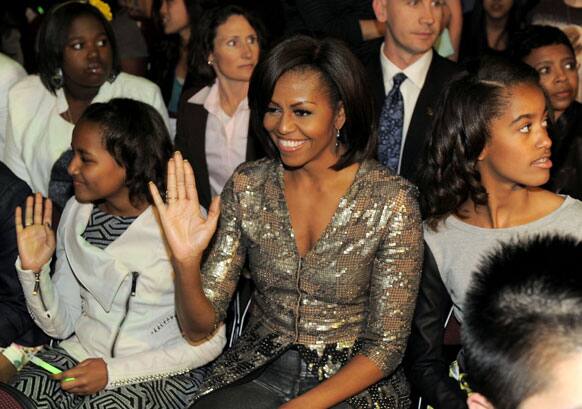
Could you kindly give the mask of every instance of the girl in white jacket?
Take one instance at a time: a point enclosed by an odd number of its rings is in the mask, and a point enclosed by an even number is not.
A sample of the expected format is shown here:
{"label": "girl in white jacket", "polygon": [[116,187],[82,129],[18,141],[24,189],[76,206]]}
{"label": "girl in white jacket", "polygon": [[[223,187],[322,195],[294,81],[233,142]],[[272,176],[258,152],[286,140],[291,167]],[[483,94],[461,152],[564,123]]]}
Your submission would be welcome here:
{"label": "girl in white jacket", "polygon": [[[73,132],[72,147],[74,156],[67,169],[74,181],[75,196],[67,204],[61,218],[57,241],[51,227],[52,205],[50,199],[44,201],[39,193],[27,199],[25,213],[18,207],[16,217],[19,258],[16,264],[29,308],[37,324],[49,335],[63,341],[56,347],[48,347],[36,355],[65,372],[52,377],[44,370],[29,363],[16,377],[13,384],[33,399],[39,408],[81,408],[104,407],[137,408],[183,408],[200,383],[203,370],[191,371],[217,358],[225,343],[223,327],[199,345],[190,345],[182,335],[175,315],[173,270],[168,249],[164,241],[156,210],[151,205],[147,184],[150,180],[161,189],[167,161],[173,148],[161,115],[147,104],[127,99],[114,99],[107,103],[96,103],[87,108]],[[50,262],[56,246],[57,261],[54,276],[50,276]]]}

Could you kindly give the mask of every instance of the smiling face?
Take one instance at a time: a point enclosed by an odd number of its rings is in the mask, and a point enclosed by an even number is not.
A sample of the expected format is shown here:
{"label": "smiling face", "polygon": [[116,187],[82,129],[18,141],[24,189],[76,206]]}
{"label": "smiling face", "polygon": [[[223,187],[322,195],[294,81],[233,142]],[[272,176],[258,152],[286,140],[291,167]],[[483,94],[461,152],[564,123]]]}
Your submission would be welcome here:
{"label": "smiling face", "polygon": [[263,125],[270,135],[273,142],[279,151],[282,162],[289,168],[298,168],[315,164],[322,164],[327,167],[334,165],[338,159],[338,150],[336,146],[336,137],[337,129],[341,129],[345,122],[345,117],[343,107],[337,109],[332,104],[329,98],[326,84],[322,81],[319,73],[313,70],[291,71],[282,75],[276,83],[271,100],[263,120]]}
{"label": "smiling face", "polygon": [[486,189],[494,185],[521,186],[540,186],[547,182],[552,164],[550,157],[551,141],[547,132],[547,115],[544,94],[537,86],[530,84],[521,84],[509,88],[503,91],[509,100],[503,111],[502,115],[491,120],[489,127],[489,139],[479,158],[477,167],[481,177],[483,185]]}
{"label": "smiling face", "polygon": [[[373,6],[377,19],[381,22],[386,23],[385,46],[384,51],[390,60],[402,68],[413,63],[426,52],[431,49],[439,34],[443,16],[444,0],[373,0]],[[404,64],[400,64],[400,60],[404,60]]]}
{"label": "smiling face", "polygon": [[536,69],[540,76],[540,83],[549,97],[556,119],[569,107],[574,100],[578,86],[578,80],[576,60],[570,49],[565,44],[554,44],[533,49],[529,55],[524,58],[524,62]]}
{"label": "smiling face", "polygon": [[103,200],[107,202],[116,203],[129,201],[128,190],[125,184],[126,173],[124,168],[120,166],[106,149],[103,143],[103,135],[100,126],[94,123],[86,121],[80,121],[74,128],[72,140],[72,148],[75,155],[68,167],[68,173],[72,176],[76,200],[82,203],[88,203]]}
{"label": "smiling face", "polygon": [[160,7],[160,14],[165,34],[173,34],[180,33],[186,30],[190,30],[189,25],[189,16],[185,5],[184,0],[162,0]]}
{"label": "smiling face", "polygon": [[73,20],[71,25],[63,52],[63,58],[62,67],[65,87],[98,88],[111,76],[112,68],[112,50],[105,30],[101,23],[94,17],[90,16],[80,16]]}
{"label": "smiling face", "polygon": [[211,62],[218,79],[222,81],[228,80],[248,82],[258,61],[260,50],[257,33],[245,17],[238,15],[232,15],[222,24],[217,29],[213,50],[208,58]]}

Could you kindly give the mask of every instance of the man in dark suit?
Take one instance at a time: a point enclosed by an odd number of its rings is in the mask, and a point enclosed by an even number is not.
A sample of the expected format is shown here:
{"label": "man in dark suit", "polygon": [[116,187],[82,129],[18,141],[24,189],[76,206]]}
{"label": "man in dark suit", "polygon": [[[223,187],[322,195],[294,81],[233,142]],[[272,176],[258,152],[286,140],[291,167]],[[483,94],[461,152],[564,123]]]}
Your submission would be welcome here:
{"label": "man in dark suit", "polygon": [[[378,155],[381,161],[401,175],[414,181],[432,119],[434,107],[447,81],[459,71],[455,64],[439,56],[432,48],[440,32],[443,15],[444,0],[373,0],[373,6],[377,19],[387,25],[383,43],[378,45],[378,58],[373,60],[367,67],[370,85],[375,97],[380,120],[380,145]],[[394,97],[392,101],[400,101],[396,108],[389,106],[390,93],[398,83],[401,96]],[[394,157],[390,167],[383,151],[386,139]],[[401,130],[394,131],[394,122]],[[398,76],[404,78],[400,84]],[[403,112],[398,113],[403,105]]]}

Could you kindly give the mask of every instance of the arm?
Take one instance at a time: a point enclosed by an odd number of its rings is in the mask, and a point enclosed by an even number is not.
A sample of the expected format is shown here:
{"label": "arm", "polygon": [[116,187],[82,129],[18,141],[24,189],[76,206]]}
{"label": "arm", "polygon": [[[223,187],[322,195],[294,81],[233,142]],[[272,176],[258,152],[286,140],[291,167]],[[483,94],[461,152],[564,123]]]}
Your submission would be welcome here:
{"label": "arm", "polygon": [[[18,240],[19,254],[16,266],[30,312],[38,326],[50,336],[60,339],[68,338],[75,330],[75,324],[81,313],[81,304],[80,287],[68,264],[62,238],[62,231],[59,232],[59,241],[57,251],[56,271],[51,280],[50,273],[50,259],[54,251],[54,233],[50,226],[52,211],[52,206],[49,199],[45,200],[43,213],[42,196],[37,192],[33,211],[32,196],[27,199],[24,228],[22,221],[22,210],[16,209],[16,224]],[[72,222],[68,216],[71,206],[67,206],[64,212],[60,230],[65,228],[67,224]],[[39,284],[35,295],[36,277],[38,273]],[[34,220],[25,220],[31,217],[34,212]]]}
{"label": "arm", "polygon": [[22,157],[22,135],[19,134],[13,125],[12,112],[11,105],[9,100],[8,118],[6,128],[6,136],[3,157],[3,161],[14,174],[25,182],[30,186],[32,185],[32,181],[30,175]]}
{"label": "arm", "polygon": [[452,45],[455,52],[452,56],[448,57],[453,61],[458,61],[459,51],[461,39],[461,35],[463,23],[463,14],[461,2],[460,0],[446,0],[447,6],[450,12],[450,19],[447,27],[448,27]]}
{"label": "arm", "polygon": [[387,229],[387,234],[377,251],[371,276],[369,310],[363,340],[362,350],[345,366],[332,377],[298,398],[297,402],[291,401],[288,407],[303,407],[300,402],[309,402],[309,408],[325,408],[330,407],[355,395],[385,377],[393,373],[401,362],[410,330],[410,326],[419,282],[422,259],[422,235],[420,215],[416,198],[412,188],[405,188],[400,191],[395,199]]}
{"label": "arm", "polygon": [[425,259],[417,304],[412,325],[412,329],[407,351],[405,368],[409,379],[419,393],[428,403],[436,408],[467,409],[466,398],[454,380],[448,376],[449,366],[444,357],[443,350],[443,342],[445,321],[452,304],[450,297],[441,279],[437,265],[430,249],[426,245],[425,252]]}
{"label": "arm", "polygon": [[[221,221],[221,232],[207,263],[204,276],[204,283],[200,271],[200,264],[205,250],[215,231],[219,214],[219,200],[215,198],[210,207],[208,219],[204,219],[199,205],[192,168],[188,162],[183,160],[180,153],[176,152],[168,164],[167,205],[163,202],[156,187],[150,183],[150,189],[159,213],[165,235],[171,250],[176,277],[176,308],[178,320],[185,336],[194,342],[205,338],[214,331],[224,317],[227,306],[234,291],[244,259],[239,239],[231,234],[231,230],[237,232],[239,220],[231,214],[234,204],[226,200],[224,205],[225,213]],[[232,180],[224,189],[231,193]]]}

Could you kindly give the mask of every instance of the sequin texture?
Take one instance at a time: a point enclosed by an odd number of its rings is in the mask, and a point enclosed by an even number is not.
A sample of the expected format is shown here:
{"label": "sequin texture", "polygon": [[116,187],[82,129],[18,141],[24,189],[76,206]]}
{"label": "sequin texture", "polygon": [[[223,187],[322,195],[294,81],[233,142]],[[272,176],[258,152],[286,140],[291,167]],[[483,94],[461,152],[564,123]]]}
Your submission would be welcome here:
{"label": "sequin texture", "polygon": [[305,360],[322,379],[332,376],[356,353],[370,358],[388,377],[350,400],[353,407],[405,408],[408,403],[408,391],[405,379],[398,367],[405,349],[417,292],[422,259],[422,236],[416,189],[402,178],[393,175],[375,161],[368,160],[362,163],[348,192],[343,196],[331,221],[314,247],[302,258],[298,255],[284,196],[283,167],[277,160],[265,159],[241,165],[227,184],[222,195],[221,219],[216,241],[202,272],[205,292],[222,320],[246,259],[256,288],[249,326],[235,346],[218,359],[211,374],[200,390],[202,395],[242,378],[274,359],[290,347],[298,348]]}

